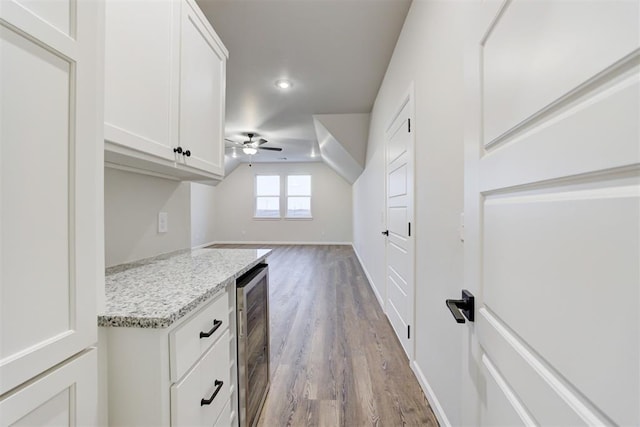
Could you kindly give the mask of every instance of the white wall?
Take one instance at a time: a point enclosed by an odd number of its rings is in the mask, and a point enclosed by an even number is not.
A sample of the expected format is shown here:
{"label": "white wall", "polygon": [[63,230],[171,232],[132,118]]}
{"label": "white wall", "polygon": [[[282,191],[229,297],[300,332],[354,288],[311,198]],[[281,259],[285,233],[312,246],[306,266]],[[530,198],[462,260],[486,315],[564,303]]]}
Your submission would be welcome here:
{"label": "white wall", "polygon": [[444,303],[445,298],[459,297],[463,282],[463,248],[458,236],[459,215],[463,209],[463,23],[468,5],[462,2],[414,0],[376,100],[372,113],[365,171],[354,185],[354,245],[379,293],[384,294],[385,243],[380,233],[384,228],[384,133],[402,97],[413,81],[415,85],[415,115],[412,127],[415,133],[416,179],[415,193],[416,289],[416,351],[413,366],[441,422],[456,425],[460,424],[460,380],[462,341],[462,328],[454,322]]}
{"label": "white wall", "polygon": [[[105,262],[107,267],[145,258],[190,247],[191,242],[190,225],[190,184],[144,175],[107,168],[105,174]],[[168,232],[160,234],[157,230],[158,212],[168,212]]]}
{"label": "white wall", "polygon": [[214,227],[215,219],[216,191],[217,187],[196,183],[191,183],[191,247],[195,247],[214,242],[215,238],[215,231]]}
{"label": "white wall", "polygon": [[[223,242],[329,242],[350,243],[352,240],[352,186],[323,163],[257,163],[250,167],[245,163],[241,164],[216,187],[215,232],[216,241]],[[286,220],[254,219],[254,180],[256,174],[281,174],[283,178],[288,174],[308,174],[312,176],[312,220]]]}

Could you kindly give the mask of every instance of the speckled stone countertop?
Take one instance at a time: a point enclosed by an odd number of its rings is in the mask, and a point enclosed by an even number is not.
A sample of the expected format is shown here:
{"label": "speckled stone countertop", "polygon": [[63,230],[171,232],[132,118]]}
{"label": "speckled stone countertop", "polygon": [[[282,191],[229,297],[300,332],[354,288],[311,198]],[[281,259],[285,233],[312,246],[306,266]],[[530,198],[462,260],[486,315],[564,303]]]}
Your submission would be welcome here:
{"label": "speckled stone countertop", "polygon": [[104,312],[98,314],[98,326],[112,327],[165,328],[184,316],[205,301],[217,295],[230,283],[259,263],[264,261],[270,250],[260,249],[197,249],[176,252],[127,264],[111,267],[106,270],[105,284],[106,304]]}

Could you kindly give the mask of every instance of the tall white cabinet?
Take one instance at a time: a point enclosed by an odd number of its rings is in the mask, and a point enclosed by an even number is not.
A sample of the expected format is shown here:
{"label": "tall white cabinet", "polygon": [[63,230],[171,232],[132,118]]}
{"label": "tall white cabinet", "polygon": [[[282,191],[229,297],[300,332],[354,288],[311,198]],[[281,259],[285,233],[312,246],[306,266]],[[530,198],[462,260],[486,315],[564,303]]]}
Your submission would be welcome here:
{"label": "tall white cabinet", "polygon": [[97,340],[96,311],[96,284],[102,266],[97,258],[102,243],[102,233],[97,221],[103,192],[102,187],[102,36],[99,31],[103,10],[102,2],[63,0],[48,2],[29,0],[1,0],[0,5],[0,410],[0,425],[96,424],[96,351],[91,347]]}
{"label": "tall white cabinet", "polygon": [[195,2],[191,0],[173,0],[169,1],[110,1],[106,3],[105,36],[105,157],[108,166],[132,168],[138,171],[164,175],[180,179],[219,180],[224,176],[224,124],[227,50]]}

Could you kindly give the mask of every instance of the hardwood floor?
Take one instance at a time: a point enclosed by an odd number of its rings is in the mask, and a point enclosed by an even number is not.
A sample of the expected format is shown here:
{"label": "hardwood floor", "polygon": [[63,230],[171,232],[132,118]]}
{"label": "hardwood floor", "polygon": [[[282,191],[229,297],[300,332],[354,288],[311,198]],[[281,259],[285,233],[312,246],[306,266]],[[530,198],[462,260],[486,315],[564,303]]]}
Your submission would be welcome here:
{"label": "hardwood floor", "polygon": [[[352,248],[348,246],[268,246],[274,249],[268,260],[270,268],[271,386],[258,425],[265,427],[294,426],[438,426],[437,422],[409,366],[408,361],[387,319],[378,304]],[[264,246],[220,245],[216,247],[260,247]]]}

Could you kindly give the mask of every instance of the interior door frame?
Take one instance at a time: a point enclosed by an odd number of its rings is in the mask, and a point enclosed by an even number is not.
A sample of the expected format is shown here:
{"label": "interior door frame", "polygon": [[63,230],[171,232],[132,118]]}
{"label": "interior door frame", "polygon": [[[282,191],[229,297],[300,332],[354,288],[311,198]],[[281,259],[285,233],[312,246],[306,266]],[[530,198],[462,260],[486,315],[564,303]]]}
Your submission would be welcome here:
{"label": "interior door frame", "polygon": [[[407,354],[410,363],[415,360],[415,319],[416,305],[415,296],[416,292],[415,255],[416,228],[415,221],[415,189],[416,185],[415,170],[415,85],[412,80],[407,89],[396,104],[397,107],[393,109],[393,113],[385,129],[384,160],[384,217],[385,229],[388,230],[388,194],[389,190],[388,179],[388,153],[389,133],[393,125],[402,112],[406,105],[408,109],[410,124],[410,141],[408,149],[408,160],[410,163],[410,172],[408,176],[411,180],[407,186],[411,201],[411,206],[408,210],[408,219],[411,224],[411,235],[409,239],[409,244],[411,248],[410,266],[412,294],[410,324],[411,328],[409,348]],[[385,240],[384,291],[382,308],[388,318],[388,250],[388,236]]]}

